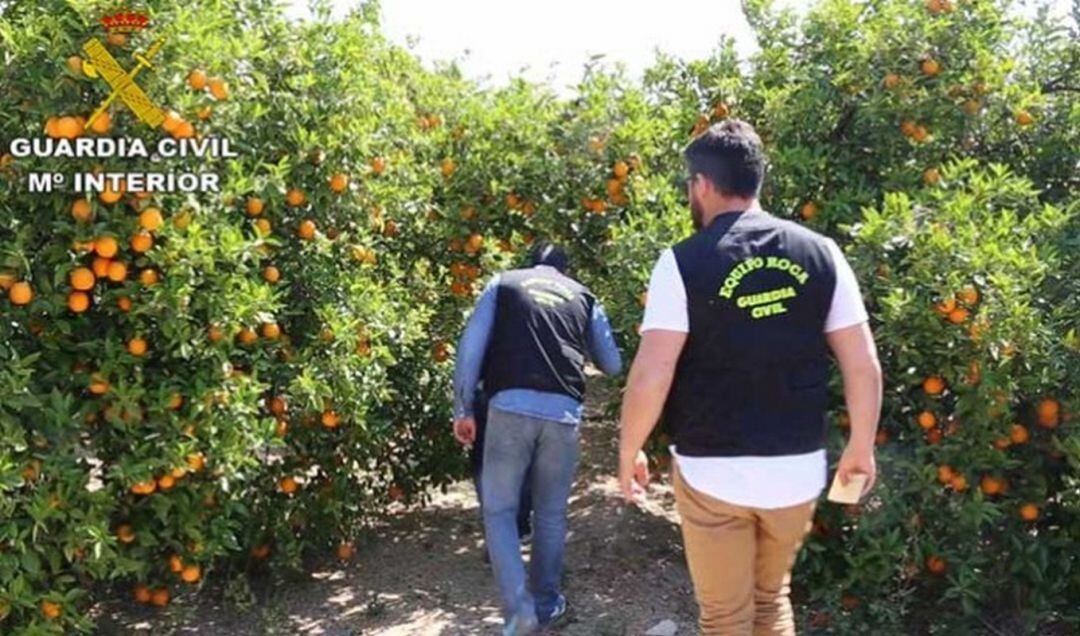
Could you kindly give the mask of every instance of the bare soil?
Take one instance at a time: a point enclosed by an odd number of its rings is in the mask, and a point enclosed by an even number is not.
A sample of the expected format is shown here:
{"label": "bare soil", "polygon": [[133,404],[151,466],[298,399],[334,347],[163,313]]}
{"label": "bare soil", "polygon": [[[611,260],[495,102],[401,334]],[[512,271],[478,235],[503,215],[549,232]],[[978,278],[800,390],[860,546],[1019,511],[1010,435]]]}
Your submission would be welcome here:
{"label": "bare soil", "polygon": [[[163,611],[144,608],[119,597],[103,601],[95,610],[100,634],[207,635],[245,636],[287,634],[350,636],[443,636],[499,633],[500,620],[495,587],[489,566],[483,560],[482,527],[471,482],[459,482],[426,506],[396,511],[373,528],[359,544],[353,561],[316,564],[308,574],[252,582],[247,605],[223,600],[236,595],[208,589],[194,601],[178,602]],[[678,634],[693,634],[696,610],[684,560],[671,489],[665,478],[651,487],[649,500],[642,509],[622,505],[614,475],[617,443],[616,424],[591,408],[582,429],[583,457],[571,502],[564,591],[571,604],[570,620],[549,632],[569,636],[638,636],[666,618],[678,624]]]}

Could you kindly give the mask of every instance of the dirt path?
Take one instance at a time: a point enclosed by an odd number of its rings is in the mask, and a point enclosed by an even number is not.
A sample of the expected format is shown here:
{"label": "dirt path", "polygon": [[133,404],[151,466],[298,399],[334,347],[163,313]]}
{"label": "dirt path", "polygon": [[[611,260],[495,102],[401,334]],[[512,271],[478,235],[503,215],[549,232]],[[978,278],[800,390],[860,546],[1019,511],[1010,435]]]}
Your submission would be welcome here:
{"label": "dirt path", "polygon": [[[99,634],[195,634],[240,636],[272,634],[395,636],[436,636],[497,634],[500,622],[493,579],[482,557],[482,531],[471,483],[462,481],[425,508],[402,511],[386,519],[360,546],[352,563],[326,563],[299,579],[279,582],[256,591],[254,605],[244,611],[210,596],[196,604],[178,603],[161,613],[117,600],[99,606]],[[694,608],[673,508],[672,492],[666,481],[653,487],[649,503],[641,510],[620,506],[615,479],[616,435],[614,423],[592,412],[583,426],[584,453],[571,504],[565,592],[572,605],[572,619],[555,633],[571,636],[638,636],[666,618],[676,622],[679,634],[693,634]]]}

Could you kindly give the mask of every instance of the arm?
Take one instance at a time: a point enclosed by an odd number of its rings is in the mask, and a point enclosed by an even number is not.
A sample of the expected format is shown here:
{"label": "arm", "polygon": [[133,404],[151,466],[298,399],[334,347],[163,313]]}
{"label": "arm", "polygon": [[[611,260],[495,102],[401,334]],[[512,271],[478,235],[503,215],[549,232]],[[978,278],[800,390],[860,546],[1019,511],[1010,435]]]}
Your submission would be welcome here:
{"label": "arm", "polygon": [[594,306],[591,318],[588,344],[589,348],[589,355],[602,372],[610,376],[616,375],[621,371],[622,365],[621,354],[614,339],[609,321],[602,306],[597,302]]}
{"label": "arm", "polygon": [[826,338],[840,368],[843,381],[845,399],[851,423],[851,434],[838,466],[837,473],[841,483],[846,485],[852,473],[862,473],[869,476],[863,493],[870,491],[876,477],[876,466],[874,456],[874,446],[882,399],[882,375],[873,336],[866,322],[861,323],[827,333]]}
{"label": "arm", "polygon": [[630,370],[622,404],[619,464],[619,477],[621,490],[629,501],[647,485],[648,476],[647,461],[641,450],[660,416],[674,377],[677,362],[687,339],[687,333],[678,331],[650,330],[643,334],[639,348]]}
{"label": "arm", "polygon": [[454,435],[464,444],[472,443],[475,438],[475,422],[473,418],[473,402],[496,313],[496,295],[498,280],[497,276],[489,282],[477,303],[472,314],[468,320],[458,344],[454,378]]}

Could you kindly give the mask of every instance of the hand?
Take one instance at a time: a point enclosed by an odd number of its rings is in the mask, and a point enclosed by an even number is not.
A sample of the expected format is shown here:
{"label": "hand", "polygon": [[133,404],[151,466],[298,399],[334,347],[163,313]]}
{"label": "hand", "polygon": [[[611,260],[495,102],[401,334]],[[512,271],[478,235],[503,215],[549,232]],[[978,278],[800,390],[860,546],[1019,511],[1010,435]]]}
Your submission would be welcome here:
{"label": "hand", "polygon": [[650,478],[648,458],[644,452],[639,450],[635,455],[621,457],[618,476],[621,491],[624,498],[628,503],[637,503],[644,498]]}
{"label": "hand", "polygon": [[853,445],[849,443],[844,449],[837,468],[837,476],[841,484],[846,486],[853,474],[864,474],[868,476],[860,497],[868,493],[872,488],[876,480],[877,472],[873,445]]}
{"label": "hand", "polygon": [[470,445],[474,443],[476,438],[476,423],[474,417],[470,416],[455,419],[453,426],[453,433],[455,438],[463,445]]}

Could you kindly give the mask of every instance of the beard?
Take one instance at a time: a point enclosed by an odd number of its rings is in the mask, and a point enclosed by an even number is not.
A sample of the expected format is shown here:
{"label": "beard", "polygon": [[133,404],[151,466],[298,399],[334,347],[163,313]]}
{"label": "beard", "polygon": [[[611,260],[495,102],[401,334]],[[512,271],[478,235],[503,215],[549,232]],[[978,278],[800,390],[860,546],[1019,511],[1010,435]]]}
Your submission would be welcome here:
{"label": "beard", "polygon": [[704,207],[698,199],[691,194],[689,197],[689,204],[694,230],[699,231],[704,228],[704,216],[705,214]]}

